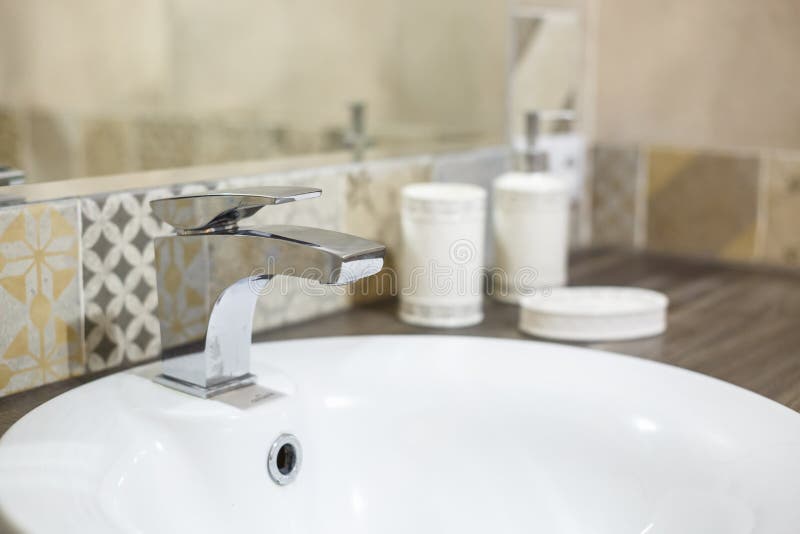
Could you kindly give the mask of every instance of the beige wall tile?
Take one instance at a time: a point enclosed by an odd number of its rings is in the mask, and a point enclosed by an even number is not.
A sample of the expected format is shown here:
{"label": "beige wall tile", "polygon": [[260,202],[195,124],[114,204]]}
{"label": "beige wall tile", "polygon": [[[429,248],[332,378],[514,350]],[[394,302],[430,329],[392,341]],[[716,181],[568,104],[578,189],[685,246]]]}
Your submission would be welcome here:
{"label": "beige wall tile", "polygon": [[765,261],[796,266],[800,265],[800,155],[796,155],[792,158],[784,157],[775,157],[768,162],[767,169],[766,236],[764,249]]}
{"label": "beige wall tile", "polygon": [[648,247],[659,251],[700,255],[742,260],[754,259],[758,187],[759,159],[754,156],[707,153],[685,150],[653,148],[649,153],[648,172],[648,206],[647,241]]}
{"label": "beige wall tile", "polygon": [[598,0],[596,49],[597,71],[596,123],[598,139],[602,141],[715,147],[744,146],[800,148],[800,101],[797,97],[797,88],[800,84],[800,63],[797,52],[800,48],[800,11],[796,0]]}
{"label": "beige wall tile", "polygon": [[0,2],[0,77],[3,81],[0,100],[21,108],[38,107],[51,110],[74,111],[100,108],[104,112],[124,106],[147,106],[164,93],[169,79],[170,43],[167,32],[170,9],[164,0],[140,0],[134,3],[123,0],[76,0],[68,4],[54,3],[47,0],[31,0],[23,2]]}
{"label": "beige wall tile", "polygon": [[63,379],[84,372],[80,294],[79,234],[78,207],[77,201],[72,200],[45,204],[34,204],[0,209],[0,308],[3,312],[0,324],[0,396],[6,395]]}

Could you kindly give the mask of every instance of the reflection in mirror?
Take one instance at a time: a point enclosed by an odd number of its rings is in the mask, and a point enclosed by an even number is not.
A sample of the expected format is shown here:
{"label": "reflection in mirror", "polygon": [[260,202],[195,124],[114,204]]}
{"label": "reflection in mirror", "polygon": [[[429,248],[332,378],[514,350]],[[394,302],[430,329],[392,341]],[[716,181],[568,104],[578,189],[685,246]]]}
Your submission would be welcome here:
{"label": "reflection in mirror", "polygon": [[[576,10],[565,8],[521,8],[511,12],[511,79],[510,83],[512,120],[510,124],[515,140],[522,140],[526,133],[526,122],[525,117],[528,112],[540,110],[576,110],[578,95],[582,41],[579,15]],[[551,128],[557,131],[565,129],[564,120],[551,122]]]}
{"label": "reflection in mirror", "polygon": [[524,5],[510,7],[510,52],[508,120],[509,136],[518,156],[516,163],[518,170],[547,171],[570,177],[575,185],[580,180],[584,143],[576,128],[579,112],[582,54],[584,45],[580,14],[577,9],[560,7],[534,7]]}
{"label": "reflection in mirror", "polygon": [[30,182],[338,151],[351,152],[356,160],[377,152],[424,150],[447,144],[501,143],[504,129],[505,7],[493,0],[439,0],[344,0],[336,2],[261,0],[212,1],[208,0],[83,0],[77,5],[37,1],[0,3],[0,164],[22,169]]}

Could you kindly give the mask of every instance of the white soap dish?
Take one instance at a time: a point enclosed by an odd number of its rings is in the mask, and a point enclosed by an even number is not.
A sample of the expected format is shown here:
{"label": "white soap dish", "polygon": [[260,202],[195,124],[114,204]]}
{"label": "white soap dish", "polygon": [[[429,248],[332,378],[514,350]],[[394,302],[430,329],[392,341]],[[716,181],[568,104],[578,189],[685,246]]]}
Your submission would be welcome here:
{"label": "white soap dish", "polygon": [[662,293],[646,289],[625,287],[563,287],[535,293],[520,300],[519,328],[525,333],[544,338],[567,341],[602,341],[636,339],[661,334],[666,330],[666,312],[668,305],[668,297]]}

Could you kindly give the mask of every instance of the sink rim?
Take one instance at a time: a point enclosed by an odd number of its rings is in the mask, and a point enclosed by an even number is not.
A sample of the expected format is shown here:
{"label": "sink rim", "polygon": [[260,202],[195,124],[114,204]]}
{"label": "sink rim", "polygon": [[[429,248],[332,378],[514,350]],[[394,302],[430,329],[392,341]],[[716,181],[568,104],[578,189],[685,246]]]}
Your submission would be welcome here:
{"label": "sink rim", "polygon": [[[413,344],[445,344],[449,346],[461,344],[475,345],[476,351],[465,356],[475,360],[479,368],[486,361],[502,361],[503,355],[482,354],[480,344],[515,346],[522,349],[510,356],[508,368],[514,372],[516,362],[536,358],[542,361],[546,368],[553,361],[557,367],[561,365],[562,355],[574,358],[576,363],[593,362],[590,367],[609,368],[613,372],[616,366],[632,370],[634,375],[640,370],[645,370],[645,377],[655,376],[669,385],[688,380],[689,387],[712,385],[712,398],[718,391],[725,399],[736,399],[734,406],[754,406],[753,413],[770,413],[769,424],[772,428],[772,418],[790,423],[783,431],[793,440],[800,438],[800,415],[792,409],[740,386],[691,370],[667,363],[606,351],[570,345],[539,341],[477,336],[449,335],[361,335],[357,336],[339,336],[268,342],[254,344],[254,368],[258,373],[263,364],[276,364],[280,369],[281,358],[287,361],[299,355],[273,355],[271,349],[283,346],[304,346],[311,349],[315,345],[330,346],[332,351],[335,345],[346,346],[350,343],[380,346],[385,346],[386,342],[408,341]],[[20,423],[52,403],[58,403],[73,396],[91,395],[93,389],[102,390],[105,384],[112,384],[125,376],[136,375],[146,378],[147,372],[156,372],[160,362],[153,362],[112,374],[70,391],[49,401],[22,418]],[[207,407],[219,405],[213,400],[198,399],[148,382],[146,387],[160,397],[173,399],[187,405]],[[8,440],[16,439],[18,421],[0,441],[0,468],[5,451],[4,446]],[[321,356],[310,355],[314,350],[306,350],[306,359],[312,363]],[[445,356],[454,359],[459,358],[456,348],[453,353]],[[569,385],[575,377],[562,375],[569,378],[562,383]],[[684,406],[677,408],[679,416],[685,410]],[[735,429],[730,435],[741,434],[741,430]],[[779,433],[776,426],[775,432],[770,432],[770,438]],[[627,393],[622,393],[622,399],[629,398]],[[535,349],[540,349],[537,354],[530,354]],[[748,423],[743,422],[743,428],[747,429]],[[784,409],[775,411],[775,405]],[[679,377],[675,381],[669,377]]]}

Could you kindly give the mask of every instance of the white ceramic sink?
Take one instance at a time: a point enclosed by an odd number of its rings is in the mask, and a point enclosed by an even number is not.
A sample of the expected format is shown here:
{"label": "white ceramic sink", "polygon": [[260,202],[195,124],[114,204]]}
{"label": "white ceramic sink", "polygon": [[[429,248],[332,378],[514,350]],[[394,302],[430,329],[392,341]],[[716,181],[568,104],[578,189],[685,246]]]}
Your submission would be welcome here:
{"label": "white ceramic sink", "polygon": [[[633,358],[545,343],[476,337],[340,337],[254,345],[253,368],[263,385],[283,392],[243,410],[220,400],[202,400],[156,385],[145,376],[157,371],[158,365],[109,376],[56,398],[25,416],[0,440],[0,506],[6,522],[30,533],[390,533],[697,534],[792,533],[800,532],[800,414],[737,387],[687,371]],[[270,444],[283,432],[297,435],[305,456],[293,484],[278,486],[269,478],[265,465]]]}

